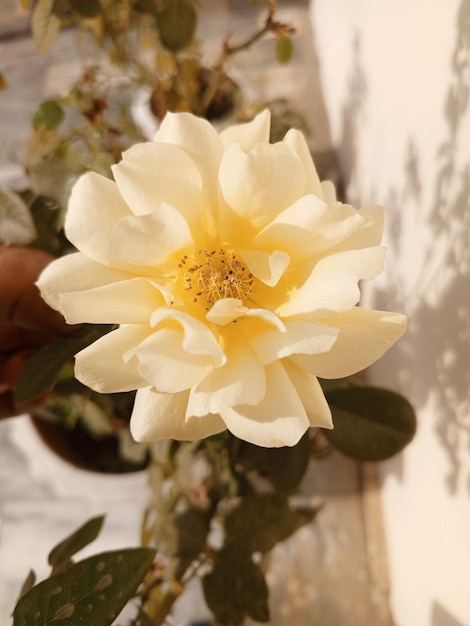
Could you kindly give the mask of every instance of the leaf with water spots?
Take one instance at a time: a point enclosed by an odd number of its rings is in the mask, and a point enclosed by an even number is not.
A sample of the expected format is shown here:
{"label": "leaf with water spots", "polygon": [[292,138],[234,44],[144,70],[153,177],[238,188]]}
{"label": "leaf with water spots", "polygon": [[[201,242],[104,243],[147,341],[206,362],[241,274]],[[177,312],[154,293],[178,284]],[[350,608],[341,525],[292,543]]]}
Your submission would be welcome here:
{"label": "leaf with water spots", "polygon": [[149,548],[136,548],[108,552],[96,555],[74,564],[63,573],[51,577],[33,587],[18,603],[13,613],[14,621],[13,626],[110,626],[132,596],[150,568],[156,552]]}

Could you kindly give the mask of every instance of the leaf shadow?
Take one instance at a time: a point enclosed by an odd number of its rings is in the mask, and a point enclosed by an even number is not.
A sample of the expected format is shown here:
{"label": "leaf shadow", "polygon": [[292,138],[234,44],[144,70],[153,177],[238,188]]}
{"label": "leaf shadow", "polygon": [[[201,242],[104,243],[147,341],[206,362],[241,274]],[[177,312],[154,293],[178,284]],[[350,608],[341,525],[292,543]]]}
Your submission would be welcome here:
{"label": "leaf shadow", "polygon": [[[392,373],[392,383],[404,383],[417,406],[433,405],[433,430],[447,458],[448,466],[443,479],[449,493],[454,496],[462,485],[470,494],[470,476],[465,469],[470,441],[470,224],[470,159],[462,160],[461,145],[465,141],[464,124],[469,113],[470,74],[470,0],[462,0],[457,14],[455,42],[450,61],[451,76],[442,104],[446,134],[436,150],[432,200],[429,205],[423,205],[419,152],[413,137],[409,137],[405,155],[402,186],[389,188],[387,203],[390,241],[393,257],[400,259],[411,242],[406,240],[404,206],[415,209],[415,220],[429,235],[424,243],[416,242],[421,260],[415,283],[416,289],[411,302],[405,296],[399,283],[378,292],[374,298],[374,307],[410,311],[408,333],[396,348],[376,369]],[[389,468],[400,477],[403,469],[398,459]]]}

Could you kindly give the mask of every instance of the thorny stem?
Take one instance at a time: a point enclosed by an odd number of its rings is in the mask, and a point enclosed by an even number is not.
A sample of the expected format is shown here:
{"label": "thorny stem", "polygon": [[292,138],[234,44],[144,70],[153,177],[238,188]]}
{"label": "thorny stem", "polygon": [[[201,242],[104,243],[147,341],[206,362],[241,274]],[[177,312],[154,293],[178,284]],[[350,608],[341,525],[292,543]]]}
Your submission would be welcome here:
{"label": "thorny stem", "polygon": [[202,111],[206,112],[217,91],[218,86],[223,73],[223,68],[228,58],[240,52],[249,48],[255,43],[261,39],[269,32],[280,34],[295,34],[295,27],[275,20],[274,18],[275,10],[275,2],[272,1],[264,25],[244,41],[236,45],[231,45],[227,39],[223,44],[222,51],[218,61],[214,67],[211,80],[202,103]]}

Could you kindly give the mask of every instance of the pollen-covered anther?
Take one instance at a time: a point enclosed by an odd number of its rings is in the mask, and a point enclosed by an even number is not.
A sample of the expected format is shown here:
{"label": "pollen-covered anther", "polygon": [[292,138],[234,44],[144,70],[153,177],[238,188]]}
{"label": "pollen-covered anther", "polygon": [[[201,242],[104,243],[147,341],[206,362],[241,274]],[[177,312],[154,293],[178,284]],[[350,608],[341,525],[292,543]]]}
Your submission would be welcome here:
{"label": "pollen-covered anther", "polygon": [[197,251],[193,258],[184,255],[179,264],[179,268],[184,268],[184,276],[185,290],[193,294],[192,302],[202,301],[207,311],[219,300],[226,298],[246,299],[252,292],[253,288],[254,278],[244,262],[234,250],[221,248],[222,249],[209,251],[201,249]]}

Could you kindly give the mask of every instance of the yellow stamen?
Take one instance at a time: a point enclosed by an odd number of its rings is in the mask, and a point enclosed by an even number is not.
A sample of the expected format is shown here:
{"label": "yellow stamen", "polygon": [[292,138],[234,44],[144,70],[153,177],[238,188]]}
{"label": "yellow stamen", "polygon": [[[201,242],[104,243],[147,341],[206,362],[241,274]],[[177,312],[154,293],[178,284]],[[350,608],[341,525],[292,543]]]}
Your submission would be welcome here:
{"label": "yellow stamen", "polygon": [[235,298],[243,300],[251,294],[253,288],[254,278],[244,262],[234,250],[221,248],[222,249],[209,251],[200,249],[193,259],[184,255],[178,266],[184,270],[184,278],[185,290],[192,293],[194,303],[201,301],[204,305],[206,310],[210,309],[216,301],[226,298]]}

